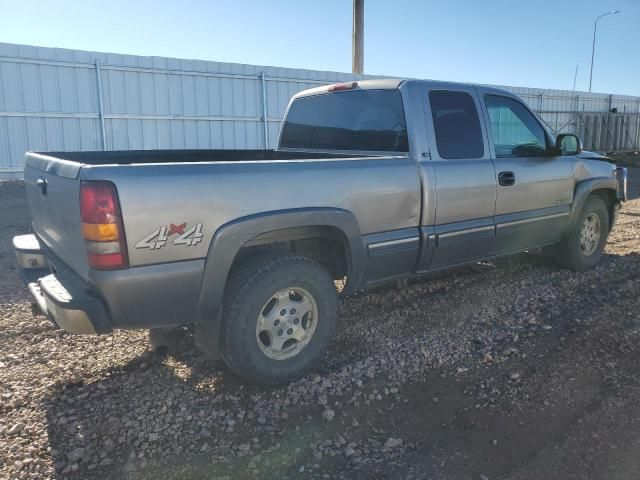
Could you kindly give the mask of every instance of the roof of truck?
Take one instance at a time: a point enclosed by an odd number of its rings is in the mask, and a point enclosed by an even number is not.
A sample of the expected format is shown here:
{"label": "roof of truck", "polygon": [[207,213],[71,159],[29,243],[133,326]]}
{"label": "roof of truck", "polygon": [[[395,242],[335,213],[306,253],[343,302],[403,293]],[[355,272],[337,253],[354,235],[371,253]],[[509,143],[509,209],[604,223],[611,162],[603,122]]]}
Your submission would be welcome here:
{"label": "roof of truck", "polygon": [[321,86],[301,91],[294,95],[293,99],[308,96],[316,95],[331,91],[337,87],[341,90],[348,90],[352,88],[365,89],[377,89],[375,90],[388,89],[390,90],[397,89],[404,83],[426,83],[444,88],[448,87],[463,86],[476,86],[484,88],[485,90],[506,93],[502,90],[486,86],[466,83],[444,81],[401,78],[380,78],[382,79],[357,80]]}

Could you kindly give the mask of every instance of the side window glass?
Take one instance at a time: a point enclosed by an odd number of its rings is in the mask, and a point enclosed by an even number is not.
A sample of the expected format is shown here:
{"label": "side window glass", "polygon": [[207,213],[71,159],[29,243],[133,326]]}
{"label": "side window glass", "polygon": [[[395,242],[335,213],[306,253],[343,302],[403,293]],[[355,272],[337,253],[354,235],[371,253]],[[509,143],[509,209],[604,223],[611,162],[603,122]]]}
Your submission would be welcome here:
{"label": "side window glass", "polygon": [[511,98],[497,95],[485,95],[485,102],[488,112],[491,125],[492,139],[497,157],[542,156],[546,154],[546,142],[543,128],[529,110],[518,101]]}
{"label": "side window glass", "polygon": [[441,90],[431,90],[429,96],[438,152],[440,157],[446,159],[471,159],[484,157],[484,146],[478,114],[473,97],[465,92]]}

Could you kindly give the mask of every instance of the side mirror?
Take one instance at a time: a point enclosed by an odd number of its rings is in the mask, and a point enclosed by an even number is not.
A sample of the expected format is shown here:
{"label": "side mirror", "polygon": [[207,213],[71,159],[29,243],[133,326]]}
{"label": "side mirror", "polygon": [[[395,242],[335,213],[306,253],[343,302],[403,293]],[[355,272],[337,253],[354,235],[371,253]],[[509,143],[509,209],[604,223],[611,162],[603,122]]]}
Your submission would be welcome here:
{"label": "side mirror", "polygon": [[582,145],[580,139],[576,135],[570,134],[559,134],[556,139],[556,150],[563,155],[576,155],[582,152]]}

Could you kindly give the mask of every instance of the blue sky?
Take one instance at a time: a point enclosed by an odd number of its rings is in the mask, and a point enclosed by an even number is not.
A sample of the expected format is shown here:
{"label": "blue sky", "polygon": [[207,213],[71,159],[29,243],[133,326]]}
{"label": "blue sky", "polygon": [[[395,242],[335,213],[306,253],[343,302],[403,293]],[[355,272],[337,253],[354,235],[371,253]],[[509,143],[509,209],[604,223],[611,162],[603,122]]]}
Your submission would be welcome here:
{"label": "blue sky", "polygon": [[[577,90],[588,90],[593,20],[598,14],[614,9],[622,12],[599,21],[593,82],[595,92],[640,95],[640,0],[447,0],[365,0],[365,73],[520,86],[572,89],[575,65],[579,64]],[[351,0],[127,0],[0,0],[0,41],[4,42],[145,55],[151,55],[325,70],[351,71]]]}

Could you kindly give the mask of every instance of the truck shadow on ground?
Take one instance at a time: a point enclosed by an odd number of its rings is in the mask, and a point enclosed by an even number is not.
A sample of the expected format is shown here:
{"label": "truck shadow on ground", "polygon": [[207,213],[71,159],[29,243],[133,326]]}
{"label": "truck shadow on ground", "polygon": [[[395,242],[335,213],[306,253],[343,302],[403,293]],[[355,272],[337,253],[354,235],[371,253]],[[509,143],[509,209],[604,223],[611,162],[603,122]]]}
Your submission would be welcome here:
{"label": "truck shadow on ground", "polygon": [[[117,367],[100,372],[98,381],[57,384],[51,394],[44,399],[49,443],[58,478],[93,476],[115,478],[151,477],[158,459],[181,472],[173,474],[178,478],[209,478],[213,475],[229,475],[233,478],[244,478],[250,457],[275,444],[288,445],[289,431],[299,435],[319,432],[323,438],[335,438],[343,426],[341,422],[328,423],[320,418],[318,406],[313,406],[314,415],[310,417],[304,407],[286,406],[287,418],[267,419],[264,425],[256,423],[259,412],[251,411],[251,397],[268,391],[286,394],[287,388],[266,389],[245,384],[219,361],[210,360],[195,349],[190,329],[184,328],[171,333],[169,354],[165,357],[146,352]],[[342,335],[315,370],[319,375],[337,371],[360,355],[363,338]],[[280,464],[274,478],[288,471],[295,477],[301,463],[315,462],[307,449],[294,455],[277,449],[270,454],[272,464]],[[463,275],[473,275],[494,267],[488,264],[461,268],[451,272],[443,272],[411,280],[416,284]],[[353,413],[375,429],[382,430],[393,421],[366,406]],[[459,395],[460,402],[450,400],[440,405],[429,405],[430,418],[437,419],[468,401]],[[442,380],[434,371],[434,382],[452,384],[439,390],[458,391],[459,387],[453,379]],[[376,288],[374,295],[390,294],[396,290],[396,282]],[[238,455],[237,445],[249,444],[251,449]],[[330,461],[339,468],[342,456]],[[264,467],[264,474],[259,477],[268,477],[269,466]],[[195,454],[197,458],[195,471],[192,460]]]}
{"label": "truck shadow on ground", "polygon": [[[134,478],[143,471],[153,459],[160,456],[171,463],[181,463],[186,457],[186,452],[198,451],[213,437],[233,433],[233,418],[219,417],[216,407],[223,411],[229,410],[221,405],[226,397],[252,391],[220,365],[182,347],[163,358],[149,352],[132,359],[129,363],[101,372],[101,379],[87,384],[83,382],[59,384],[44,401],[48,428],[48,438],[58,478],[97,476],[112,476],[116,478]],[[187,335],[183,334],[180,343],[189,343]]]}
{"label": "truck shadow on ground", "polygon": [[[154,359],[149,367],[141,369],[140,365],[150,361],[148,354],[138,357],[123,367],[105,372],[105,379],[91,384],[59,385],[45,403],[49,442],[56,469],[55,478],[176,478],[184,479],[245,478],[254,466],[260,469],[254,478],[302,478],[300,466],[317,462],[308,446],[310,441],[334,441],[345,433],[345,424],[360,424],[360,438],[378,438],[380,446],[386,439],[389,431],[397,431],[400,423],[406,449],[394,455],[412,461],[414,466],[403,464],[390,452],[392,464],[380,468],[393,477],[396,469],[403,479],[407,472],[416,468],[430,478],[437,478],[438,468],[426,461],[409,437],[422,441],[410,417],[420,411],[420,429],[437,430],[443,419],[455,418],[457,412],[471,405],[472,400],[463,393],[464,386],[452,377],[443,378],[435,371],[425,379],[430,395],[439,395],[442,401],[438,403],[426,399],[426,386],[415,386],[417,397],[410,393],[410,403],[403,406],[409,409],[403,413],[390,406],[345,407],[345,417],[328,424],[319,414],[308,416],[308,408],[293,405],[287,408],[288,417],[258,425],[255,413],[245,410],[247,400],[262,389],[243,385],[240,380],[217,364],[210,365],[190,355],[179,354],[180,360],[191,364],[191,374],[186,377],[178,374],[161,359]],[[331,478],[388,478],[356,471],[344,476],[345,458],[341,454],[324,458],[321,472],[329,474]],[[454,441],[460,430],[469,430],[469,421],[459,418],[440,440]],[[383,459],[372,456],[371,462],[383,465]],[[251,458],[261,454],[263,458],[255,465]],[[242,444],[250,446],[246,452],[237,448]],[[202,387],[208,381],[214,382],[215,387]],[[222,369],[213,375],[210,367]],[[217,415],[220,410],[227,412],[225,416]]]}

